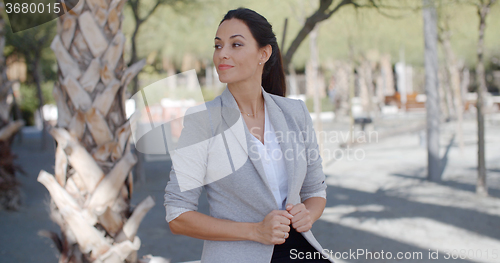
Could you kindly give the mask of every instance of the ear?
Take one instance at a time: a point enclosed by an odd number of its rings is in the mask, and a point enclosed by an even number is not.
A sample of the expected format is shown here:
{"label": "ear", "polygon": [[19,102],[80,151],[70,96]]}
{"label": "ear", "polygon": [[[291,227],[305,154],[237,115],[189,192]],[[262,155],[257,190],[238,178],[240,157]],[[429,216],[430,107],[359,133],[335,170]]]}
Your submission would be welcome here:
{"label": "ear", "polygon": [[269,59],[272,54],[272,46],[269,44],[262,48],[261,49],[261,55],[260,60],[263,62],[261,63],[266,63]]}

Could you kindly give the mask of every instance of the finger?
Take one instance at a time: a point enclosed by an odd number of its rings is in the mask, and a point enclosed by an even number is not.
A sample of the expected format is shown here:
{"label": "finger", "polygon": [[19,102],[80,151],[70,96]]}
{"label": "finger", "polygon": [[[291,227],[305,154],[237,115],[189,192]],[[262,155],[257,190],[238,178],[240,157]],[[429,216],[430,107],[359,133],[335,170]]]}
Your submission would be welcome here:
{"label": "finger", "polygon": [[285,243],[286,241],[286,239],[285,238],[281,238],[280,241],[275,243],[275,244],[279,245]]}
{"label": "finger", "polygon": [[273,235],[274,239],[278,240],[285,239],[289,236],[289,233],[281,230],[282,229],[275,229],[277,230],[273,231]]}
{"label": "finger", "polygon": [[294,222],[311,222],[311,218],[309,214],[303,213],[299,213],[298,218],[299,219]]}
{"label": "finger", "polygon": [[299,221],[291,223],[291,226],[295,229],[296,229],[304,225],[305,224],[304,221]]}
{"label": "finger", "polygon": [[286,205],[286,210],[289,211],[291,211],[289,210],[293,208],[293,204],[289,203]]}
{"label": "finger", "polygon": [[306,225],[301,226],[297,228],[296,229],[297,232],[306,232],[311,229],[312,226],[310,224],[306,224]]}
{"label": "finger", "polygon": [[280,224],[286,225],[290,225],[291,223],[291,219],[288,218],[284,216],[279,216],[277,219]]}
{"label": "finger", "polygon": [[291,228],[290,227],[289,225],[281,225],[280,229],[282,232],[286,232],[289,233]]}
{"label": "finger", "polygon": [[278,232],[277,232],[274,236],[276,240],[285,240],[291,235],[288,232],[280,231]]}
{"label": "finger", "polygon": [[311,221],[309,217],[306,217],[302,218],[302,219],[292,223],[292,227],[294,227],[294,229],[297,229],[305,225],[309,225],[308,224],[312,225]]}
{"label": "finger", "polygon": [[304,206],[301,202],[300,204],[298,204],[294,206],[293,207],[289,212],[291,214],[295,216],[296,214],[305,209],[305,204]]}
{"label": "finger", "polygon": [[279,210],[280,212],[279,214],[289,219],[292,219],[293,217],[294,216],[287,211],[283,210]]}
{"label": "finger", "polygon": [[296,223],[304,219],[307,215],[303,213],[300,212],[298,213],[290,220],[292,224]]}

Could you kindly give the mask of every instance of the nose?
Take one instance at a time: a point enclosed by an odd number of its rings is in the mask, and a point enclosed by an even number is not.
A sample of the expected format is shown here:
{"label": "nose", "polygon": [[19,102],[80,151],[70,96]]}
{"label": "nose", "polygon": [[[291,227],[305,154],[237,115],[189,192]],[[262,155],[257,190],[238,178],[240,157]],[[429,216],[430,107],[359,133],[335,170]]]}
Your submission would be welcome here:
{"label": "nose", "polygon": [[219,49],[219,59],[222,60],[227,59],[225,60],[229,59],[229,55],[227,50],[223,45],[223,47]]}

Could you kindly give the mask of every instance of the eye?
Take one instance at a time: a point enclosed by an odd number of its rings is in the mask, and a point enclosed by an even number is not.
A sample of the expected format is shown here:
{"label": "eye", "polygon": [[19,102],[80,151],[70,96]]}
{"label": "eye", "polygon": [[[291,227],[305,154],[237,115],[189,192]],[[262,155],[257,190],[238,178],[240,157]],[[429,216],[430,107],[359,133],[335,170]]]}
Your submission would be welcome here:
{"label": "eye", "polygon": [[232,45],[237,45],[241,46],[243,45],[239,43],[235,43]]}
{"label": "eye", "polygon": [[217,45],[214,45],[215,50],[216,49],[221,45],[216,44]]}

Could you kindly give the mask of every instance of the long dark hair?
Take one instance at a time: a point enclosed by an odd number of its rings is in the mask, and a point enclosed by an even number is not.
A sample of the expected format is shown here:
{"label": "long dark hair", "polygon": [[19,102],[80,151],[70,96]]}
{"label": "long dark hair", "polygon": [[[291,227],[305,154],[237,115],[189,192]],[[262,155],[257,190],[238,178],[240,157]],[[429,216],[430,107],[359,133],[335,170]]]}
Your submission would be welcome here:
{"label": "long dark hair", "polygon": [[241,7],[236,9],[228,11],[222,20],[219,25],[224,21],[235,18],[244,22],[248,27],[254,38],[257,42],[260,48],[264,47],[269,44],[272,46],[272,53],[269,59],[264,66],[262,78],[262,86],[266,92],[284,97],[286,94],[286,84],[281,53],[278,46],[275,34],[272,30],[272,25],[261,15],[250,9]]}

